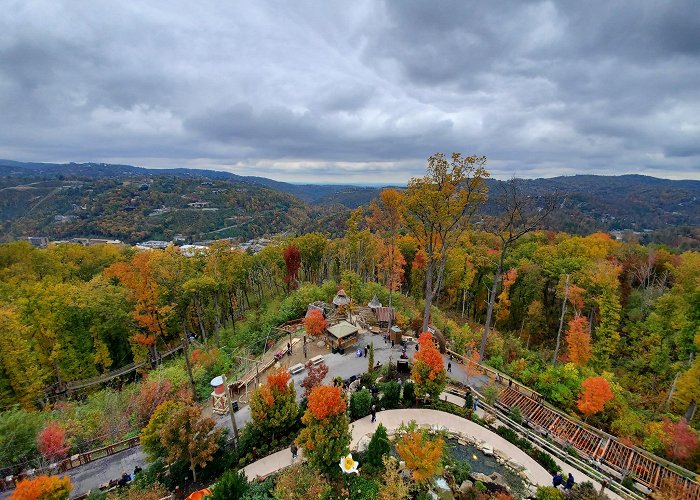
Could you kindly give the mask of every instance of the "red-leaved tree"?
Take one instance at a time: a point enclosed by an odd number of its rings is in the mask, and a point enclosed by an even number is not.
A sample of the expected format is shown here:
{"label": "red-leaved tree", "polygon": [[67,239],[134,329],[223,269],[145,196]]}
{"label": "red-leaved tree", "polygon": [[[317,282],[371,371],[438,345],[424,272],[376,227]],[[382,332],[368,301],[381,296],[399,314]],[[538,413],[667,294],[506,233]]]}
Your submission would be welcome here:
{"label": "red-leaved tree", "polygon": [[45,460],[52,461],[64,458],[69,448],[66,442],[65,430],[55,422],[52,421],[47,423],[37,437],[37,447]]}
{"label": "red-leaved tree", "polygon": [[287,285],[287,289],[288,291],[293,288],[297,279],[299,270],[301,266],[301,254],[299,248],[294,245],[288,245],[283,252],[283,257],[287,271],[286,275],[284,276],[284,280]]}
{"label": "red-leaved tree", "polygon": [[691,456],[698,446],[698,434],[689,426],[687,421],[683,418],[675,423],[667,418],[663,418],[663,428],[666,439],[664,441],[666,454],[671,458],[677,460],[685,459]]}
{"label": "red-leaved tree", "polygon": [[329,370],[327,365],[323,362],[319,363],[318,365],[314,365],[312,361],[308,361],[305,366],[306,367],[307,375],[301,383],[301,387],[305,389],[304,397],[308,397],[313,389],[321,385]]}
{"label": "red-leaved tree", "polygon": [[325,330],[326,326],[326,321],[321,312],[317,309],[311,309],[308,313],[304,320],[305,329],[307,334],[315,337],[322,334]]}

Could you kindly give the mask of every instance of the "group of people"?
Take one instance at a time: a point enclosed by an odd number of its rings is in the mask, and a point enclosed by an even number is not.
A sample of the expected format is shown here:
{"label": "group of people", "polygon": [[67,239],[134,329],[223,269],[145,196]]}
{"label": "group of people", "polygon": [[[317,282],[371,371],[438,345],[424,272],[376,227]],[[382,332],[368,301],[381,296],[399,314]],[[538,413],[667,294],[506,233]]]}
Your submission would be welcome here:
{"label": "group of people", "polygon": [[575,481],[573,476],[570,472],[565,482],[561,472],[557,472],[552,479],[552,483],[555,488],[563,487],[564,490],[570,490],[574,487]]}
{"label": "group of people", "polygon": [[124,487],[136,478],[137,474],[141,472],[142,468],[137,465],[134,469],[132,474],[126,473],[128,472],[123,472],[121,478],[111,480],[107,483],[101,484],[99,489],[103,490],[110,489],[116,487]]}

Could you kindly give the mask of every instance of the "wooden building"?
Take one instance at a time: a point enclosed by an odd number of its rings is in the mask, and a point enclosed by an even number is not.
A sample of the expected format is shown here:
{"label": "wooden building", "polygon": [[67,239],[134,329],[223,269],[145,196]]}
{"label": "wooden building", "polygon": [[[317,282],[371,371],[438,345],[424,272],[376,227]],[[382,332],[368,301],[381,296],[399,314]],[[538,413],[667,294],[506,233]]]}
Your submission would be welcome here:
{"label": "wooden building", "polygon": [[334,325],[326,328],[326,340],[333,352],[339,352],[343,353],[346,348],[356,345],[358,341],[358,328],[347,321],[342,321]]}

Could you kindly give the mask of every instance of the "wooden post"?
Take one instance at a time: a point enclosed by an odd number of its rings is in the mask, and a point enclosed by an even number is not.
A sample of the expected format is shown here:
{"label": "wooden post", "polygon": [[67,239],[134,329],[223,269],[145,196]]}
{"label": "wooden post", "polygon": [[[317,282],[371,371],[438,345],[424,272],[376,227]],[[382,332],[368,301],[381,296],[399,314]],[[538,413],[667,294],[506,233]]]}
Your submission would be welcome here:
{"label": "wooden post", "polygon": [[233,402],[230,389],[227,383],[226,375],[224,373],[222,376],[223,382],[226,392],[227,399],[229,404],[229,408],[232,426],[233,431],[234,435],[234,447],[237,447],[239,435],[233,407]]}

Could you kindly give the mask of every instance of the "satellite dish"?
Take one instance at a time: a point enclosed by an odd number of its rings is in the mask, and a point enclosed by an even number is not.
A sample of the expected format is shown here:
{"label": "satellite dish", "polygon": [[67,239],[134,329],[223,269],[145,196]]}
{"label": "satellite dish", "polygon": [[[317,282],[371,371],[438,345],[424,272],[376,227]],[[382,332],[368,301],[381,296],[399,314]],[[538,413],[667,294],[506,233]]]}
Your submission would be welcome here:
{"label": "satellite dish", "polygon": [[217,376],[211,380],[210,385],[214,387],[219,387],[217,386],[223,385],[223,377],[221,376]]}

